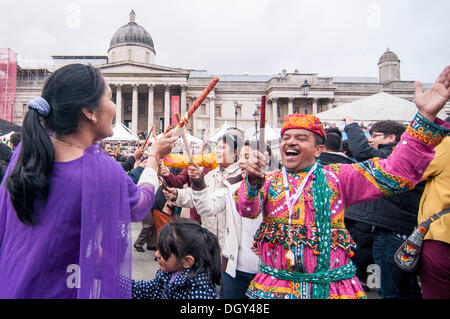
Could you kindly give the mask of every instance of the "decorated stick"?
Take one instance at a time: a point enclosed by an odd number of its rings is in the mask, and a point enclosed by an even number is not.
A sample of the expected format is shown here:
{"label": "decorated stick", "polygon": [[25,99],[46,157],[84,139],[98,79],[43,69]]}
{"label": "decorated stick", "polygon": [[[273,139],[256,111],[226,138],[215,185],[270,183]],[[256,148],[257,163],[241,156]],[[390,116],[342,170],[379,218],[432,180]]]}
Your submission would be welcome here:
{"label": "decorated stick", "polygon": [[193,163],[191,151],[189,147],[189,145],[185,132],[185,128],[181,129],[180,133],[182,137],[187,154],[189,160],[189,164],[191,164]]}
{"label": "decorated stick", "polygon": [[[260,121],[260,128],[258,146],[258,151],[263,154],[266,152],[265,133],[265,126],[266,114],[265,116],[266,110],[266,96],[262,96],[261,99]],[[260,188],[263,184],[264,183],[264,179],[260,178],[258,178],[257,182],[257,186]]]}
{"label": "decorated stick", "polygon": [[209,84],[203,91],[200,95],[193,103],[189,109],[186,113],[183,118],[181,118],[178,124],[175,128],[174,131],[173,136],[178,136],[178,135],[183,127],[186,126],[189,120],[207,96],[216,85],[219,80],[219,78],[214,78]]}
{"label": "decorated stick", "polygon": [[[198,108],[210,92],[216,85],[219,80],[219,78],[214,78],[210,83],[204,90],[200,95],[194,102],[187,112],[188,113],[187,120],[189,120],[192,116],[193,114]],[[182,126],[186,125],[188,123],[182,123],[181,127]]]}
{"label": "decorated stick", "polygon": [[261,99],[260,121],[260,130],[259,135],[258,148],[259,152],[263,153],[266,151],[265,138],[265,131],[266,111],[266,96],[262,96]]}
{"label": "decorated stick", "polygon": [[147,144],[152,131],[153,131],[154,128],[152,124],[152,127],[145,140],[144,144],[142,145],[142,149],[146,149],[145,148]]}
{"label": "decorated stick", "polygon": [[168,133],[171,129],[172,131],[172,127],[173,126],[169,125],[164,132],[164,134]]}

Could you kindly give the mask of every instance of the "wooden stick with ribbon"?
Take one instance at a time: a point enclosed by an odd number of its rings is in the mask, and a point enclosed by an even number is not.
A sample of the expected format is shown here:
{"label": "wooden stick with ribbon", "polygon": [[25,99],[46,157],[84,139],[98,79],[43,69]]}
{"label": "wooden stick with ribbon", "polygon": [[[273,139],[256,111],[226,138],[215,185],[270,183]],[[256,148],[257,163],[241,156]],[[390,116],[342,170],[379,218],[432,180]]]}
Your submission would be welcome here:
{"label": "wooden stick with ribbon", "polygon": [[[258,145],[258,151],[263,154],[267,151],[265,140],[265,131],[266,111],[266,96],[262,96],[261,99],[260,123],[259,128],[260,126],[259,139],[257,143]],[[264,180],[263,178],[258,178],[257,182],[258,188],[262,187]]]}
{"label": "wooden stick with ribbon", "polygon": [[142,149],[146,149],[145,148],[147,144],[152,131],[154,130],[154,126],[152,124],[152,127],[150,131],[149,131],[145,141],[143,145],[142,144]]}
{"label": "wooden stick with ribbon", "polygon": [[[186,150],[189,162],[189,164],[192,164],[193,162],[191,151],[189,145],[185,132],[185,127],[183,127],[180,132],[181,136],[183,140],[184,146]],[[176,117],[178,122],[180,122],[181,118],[180,114],[178,113],[176,113]]]}
{"label": "wooden stick with ribbon", "polygon": [[266,108],[266,96],[262,96],[261,99],[260,121],[260,126],[259,124],[260,129],[259,136],[258,145],[258,151],[264,154],[265,150],[266,152],[265,134]]}
{"label": "wooden stick with ribbon", "polygon": [[181,129],[187,125],[189,121],[189,120],[205,99],[210,92],[211,92],[218,82],[220,78],[214,78],[209,84],[203,91],[198,98],[194,101],[189,109],[186,113],[180,120],[178,124],[174,129],[173,135],[171,136],[177,136],[181,133]]}

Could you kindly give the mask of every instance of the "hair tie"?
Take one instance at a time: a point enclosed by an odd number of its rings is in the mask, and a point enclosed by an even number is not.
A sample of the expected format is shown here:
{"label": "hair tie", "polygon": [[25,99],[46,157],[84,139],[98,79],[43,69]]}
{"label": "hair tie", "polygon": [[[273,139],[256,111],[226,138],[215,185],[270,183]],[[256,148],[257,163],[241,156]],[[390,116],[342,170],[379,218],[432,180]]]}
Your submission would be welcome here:
{"label": "hair tie", "polygon": [[45,117],[49,114],[50,110],[50,106],[48,102],[43,98],[41,97],[39,97],[27,103],[27,107],[30,109],[32,109],[36,110],[41,117]]}

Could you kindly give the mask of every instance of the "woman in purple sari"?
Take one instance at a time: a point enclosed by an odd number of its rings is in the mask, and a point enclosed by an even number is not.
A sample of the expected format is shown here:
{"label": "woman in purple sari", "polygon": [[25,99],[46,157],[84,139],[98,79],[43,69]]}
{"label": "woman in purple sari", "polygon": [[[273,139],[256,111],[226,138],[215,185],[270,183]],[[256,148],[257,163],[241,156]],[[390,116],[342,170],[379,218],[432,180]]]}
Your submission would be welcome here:
{"label": "woman in purple sari", "polygon": [[[120,165],[106,154],[95,142],[112,135],[112,121],[116,112],[116,106],[111,100],[111,90],[99,70],[91,66],[72,64],[59,69],[50,76],[43,89],[42,96],[28,104],[29,110],[24,118],[22,142],[15,151],[0,189],[0,298],[131,298],[131,235],[130,222],[143,220],[153,206],[154,192],[158,182],[155,170],[159,162],[159,158],[170,151],[175,140],[168,134],[151,145],[148,164],[137,186],[125,173]],[[129,287],[119,286],[119,278],[129,278]]]}

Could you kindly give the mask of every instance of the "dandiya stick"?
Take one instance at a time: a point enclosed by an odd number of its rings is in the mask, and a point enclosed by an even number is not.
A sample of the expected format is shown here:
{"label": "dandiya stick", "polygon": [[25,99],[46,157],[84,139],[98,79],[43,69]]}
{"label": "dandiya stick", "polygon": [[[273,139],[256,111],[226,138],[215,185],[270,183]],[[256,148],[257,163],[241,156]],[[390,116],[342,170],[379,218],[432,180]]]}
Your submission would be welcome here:
{"label": "dandiya stick", "polygon": [[148,142],[149,138],[151,134],[151,130],[152,132],[154,128],[152,124],[152,127],[150,132],[149,132],[144,143],[142,147],[142,149],[146,149],[145,148]]}
{"label": "dandiya stick", "polygon": [[265,131],[266,111],[266,96],[262,96],[261,99],[260,121],[260,126],[259,124],[260,130],[259,135],[258,148],[259,152],[263,153],[266,151],[265,138]]}
{"label": "dandiya stick", "polygon": [[[187,139],[185,132],[185,128],[182,128],[180,132],[181,135],[183,140],[184,146],[186,150],[189,162],[189,164],[191,164],[193,163],[192,156]],[[180,113],[176,113],[175,116],[178,122],[180,122],[181,118],[181,117]]]}
{"label": "dandiya stick", "polygon": [[186,113],[183,118],[181,118],[177,126],[175,127],[174,132],[174,136],[177,136],[180,132],[181,128],[182,128],[187,125],[188,122],[191,117],[214,87],[215,87],[219,80],[219,78],[214,78],[209,84],[203,91],[200,95],[192,104],[189,109]]}
{"label": "dandiya stick", "polygon": [[189,147],[189,143],[188,143],[184,128],[181,129],[181,134],[184,144],[187,154],[189,160],[189,164],[192,164],[193,162],[191,151]]}
{"label": "dandiya stick", "polygon": [[[261,99],[260,123],[260,128],[258,146],[258,151],[263,154],[267,151],[266,147],[265,138],[265,130],[266,110],[266,96],[262,96]],[[258,187],[262,186],[264,182],[264,178],[259,178],[258,177],[257,182]]]}
{"label": "dandiya stick", "polygon": [[[193,114],[198,108],[210,92],[216,85],[219,80],[219,78],[214,78],[210,83],[193,103],[191,107],[189,109],[187,113],[187,121],[191,118]],[[183,126],[187,123],[182,123],[181,127],[182,126]]]}
{"label": "dandiya stick", "polygon": [[169,125],[164,132],[164,134],[168,133],[171,129],[172,131],[172,127],[173,126]]}

